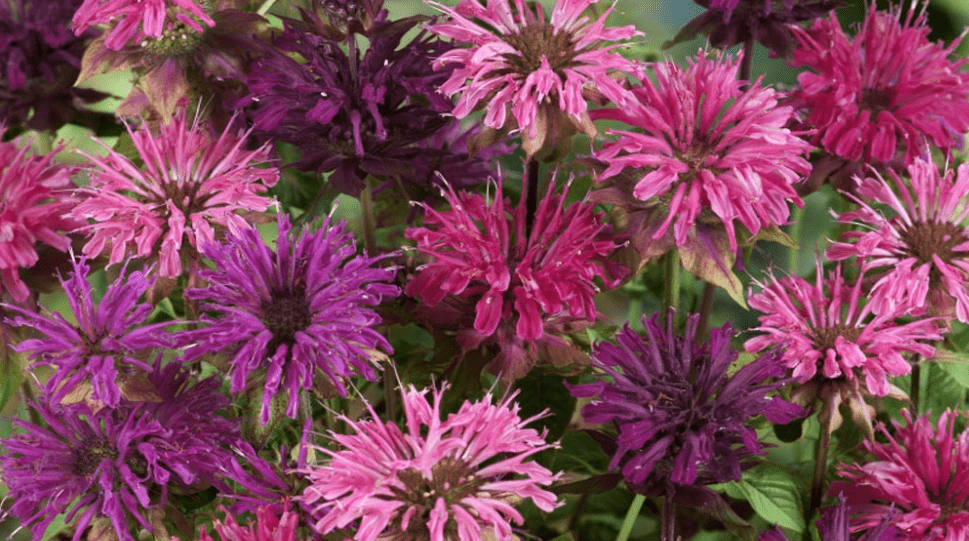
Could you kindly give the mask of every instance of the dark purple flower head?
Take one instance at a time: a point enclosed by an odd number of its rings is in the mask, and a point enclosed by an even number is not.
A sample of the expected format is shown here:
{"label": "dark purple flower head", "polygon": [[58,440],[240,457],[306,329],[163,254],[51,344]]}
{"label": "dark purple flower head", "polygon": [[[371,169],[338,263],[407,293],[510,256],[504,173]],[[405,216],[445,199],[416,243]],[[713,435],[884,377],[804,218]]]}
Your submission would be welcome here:
{"label": "dark purple flower head", "polygon": [[455,121],[445,116],[454,107],[437,89],[448,76],[451,70],[433,71],[430,61],[450,47],[443,42],[424,33],[403,44],[403,36],[423,19],[414,17],[393,22],[381,21],[370,28],[368,48],[362,54],[351,40],[350,51],[345,51],[340,41],[327,38],[309,22],[286,20],[286,29],[273,40],[274,49],[254,63],[246,82],[250,95],[239,104],[248,105],[256,137],[294,144],[302,155],[295,166],[301,170],[331,173],[329,183],[337,191],[354,195],[359,193],[368,174],[384,179],[397,178],[405,182],[424,182],[426,162],[422,143]]}
{"label": "dark purple flower head", "polygon": [[665,325],[660,325],[658,313],[648,320],[644,317],[645,337],[638,336],[627,324],[617,335],[617,344],[601,342],[593,348],[593,365],[601,369],[610,380],[575,386],[572,393],[578,396],[598,396],[596,400],[584,407],[581,413],[588,423],[614,423],[618,430],[617,449],[610,465],[611,470],[619,467],[630,489],[641,494],[660,496],[667,492],[668,485],[693,486],[740,480],[743,459],[762,451],[755,430],[745,423],[762,413],[772,422],[785,423],[802,414],[803,409],[769,394],[786,382],[771,379],[785,375],[785,368],[776,353],[762,355],[729,377],[726,373],[739,354],[729,345],[734,332],[729,324],[711,331],[709,342],[697,342],[698,315],[689,316],[683,336],[675,334],[672,310]]}
{"label": "dark purple flower head", "polygon": [[664,44],[664,48],[692,39],[701,33],[707,35],[710,45],[718,49],[725,49],[753,38],[780,57],[789,57],[797,43],[790,26],[805,21],[813,21],[831,10],[846,5],[844,1],[834,0],[694,0],[698,4],[708,10],[687,23],[672,40]]}
{"label": "dark purple flower head", "polygon": [[45,401],[33,406],[48,426],[43,427],[19,420],[13,422],[21,431],[0,442],[0,478],[9,491],[5,497],[12,503],[10,511],[39,540],[47,527],[58,514],[67,512],[67,522],[74,521],[76,530],[73,540],[78,541],[91,521],[107,519],[121,541],[133,541],[132,528],[138,527],[153,531],[148,511],[165,506],[171,488],[194,491],[202,483],[221,485],[216,476],[233,457],[229,447],[238,437],[237,422],[217,415],[217,411],[228,405],[228,399],[218,393],[219,381],[210,378],[195,384],[184,365],[173,363],[150,372],[148,379],[157,391],[157,402],[122,401],[116,409],[104,408],[94,412],[81,405],[58,407]]}
{"label": "dark purple flower head", "polygon": [[82,0],[11,0],[0,2],[0,107],[0,125],[13,126],[23,125],[29,129],[54,131],[72,120],[80,105],[99,100],[107,95],[90,89],[74,88],[85,44],[96,32],[91,31],[76,37],[68,28],[71,18]]}
{"label": "dark purple flower head", "polygon": [[325,376],[341,394],[345,394],[344,378],[357,374],[371,380],[375,378],[379,353],[375,350],[391,351],[388,341],[371,327],[382,321],[374,309],[382,300],[396,296],[400,291],[391,284],[396,269],[373,266],[382,258],[357,255],[355,243],[344,222],[332,224],[327,217],[319,229],[312,232],[305,227],[290,238],[291,224],[287,215],[278,215],[278,237],[275,250],[268,246],[257,229],[251,228],[232,235],[223,243],[208,244],[202,248],[203,255],[214,262],[215,269],[201,271],[199,275],[210,283],[209,287],[186,290],[187,298],[202,301],[201,308],[209,313],[201,318],[202,328],[186,333],[194,343],[186,352],[186,359],[191,360],[208,353],[221,353],[230,356],[231,393],[239,393],[258,382],[265,390],[260,418],[263,424],[269,423],[272,398],[280,392],[290,395],[286,415],[296,417],[300,389],[311,389],[318,374]]}
{"label": "dark purple flower head", "polygon": [[95,301],[88,278],[90,269],[86,259],[73,260],[73,271],[68,279],[60,279],[76,323],[72,323],[58,312],[43,310],[37,313],[15,306],[5,306],[17,315],[7,321],[12,325],[31,327],[38,335],[13,346],[16,351],[24,353],[36,364],[50,365],[55,369],[45,388],[53,404],[85,400],[93,409],[118,407],[122,400],[144,392],[154,395],[154,390],[144,390],[144,375],[152,369],[151,364],[162,352],[160,348],[174,345],[173,338],[165,329],[171,322],[147,324],[147,319],[153,310],[152,306],[138,301],[153,284],[143,271],[126,272],[124,268],[118,278],[108,285],[103,297]]}

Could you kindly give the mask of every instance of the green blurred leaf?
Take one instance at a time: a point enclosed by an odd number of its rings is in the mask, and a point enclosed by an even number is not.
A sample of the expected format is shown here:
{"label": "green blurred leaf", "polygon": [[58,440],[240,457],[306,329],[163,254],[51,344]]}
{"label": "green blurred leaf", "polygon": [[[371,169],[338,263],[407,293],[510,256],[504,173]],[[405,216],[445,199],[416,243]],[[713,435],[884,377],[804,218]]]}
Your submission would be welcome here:
{"label": "green blurred leaf", "polygon": [[576,404],[576,400],[565,386],[562,376],[558,375],[541,374],[536,370],[532,370],[528,375],[517,382],[515,387],[521,391],[517,401],[522,408],[521,417],[525,418],[540,414],[547,410],[549,414],[534,423],[547,428],[549,432],[547,441],[555,441],[561,438],[572,417]]}
{"label": "green blurred leaf", "polygon": [[761,464],[744,472],[742,481],[727,483],[726,489],[730,496],[746,500],[758,515],[770,523],[798,532],[804,532],[804,513],[801,499],[802,487],[797,477],[783,468],[770,464]]}

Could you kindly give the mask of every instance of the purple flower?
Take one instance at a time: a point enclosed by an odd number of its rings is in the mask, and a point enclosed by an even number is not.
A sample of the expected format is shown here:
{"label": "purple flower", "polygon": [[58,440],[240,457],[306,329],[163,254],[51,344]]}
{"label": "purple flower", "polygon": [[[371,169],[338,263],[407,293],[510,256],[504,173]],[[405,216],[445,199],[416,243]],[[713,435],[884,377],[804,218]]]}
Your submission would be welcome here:
{"label": "purple flower", "polygon": [[620,468],[627,485],[635,492],[655,496],[666,495],[670,484],[680,486],[698,486],[740,479],[743,460],[762,451],[755,430],[745,423],[762,413],[773,423],[787,423],[804,412],[801,408],[768,393],[780,387],[785,381],[766,381],[782,376],[785,370],[776,353],[762,355],[729,377],[726,373],[739,354],[729,344],[735,333],[729,324],[711,331],[709,342],[698,342],[696,334],[699,318],[694,314],[687,319],[684,335],[678,336],[674,329],[674,313],[671,309],[665,327],[658,322],[659,314],[644,320],[645,337],[639,336],[626,324],[616,337],[617,345],[601,341],[593,348],[593,365],[603,371],[603,381],[573,386],[573,394],[578,397],[597,396],[581,410],[585,421],[593,423],[614,423],[618,432],[617,447],[609,469]]}
{"label": "purple flower", "polygon": [[66,520],[75,524],[74,541],[81,539],[86,528],[93,523],[107,522],[122,541],[133,541],[132,528],[138,526],[153,532],[150,510],[164,507],[173,488],[194,493],[204,482],[222,486],[216,476],[233,457],[229,447],[238,437],[238,422],[216,414],[230,402],[218,392],[219,382],[211,378],[194,384],[187,370],[179,363],[173,363],[149,373],[148,380],[157,391],[156,401],[142,402],[123,401],[114,409],[104,408],[93,412],[82,406],[59,407],[43,402],[32,405],[47,426],[14,420],[20,431],[0,443],[0,478],[9,490],[6,497],[11,503],[10,512],[39,539],[47,527],[58,514],[67,512]]}
{"label": "purple flower", "polygon": [[250,228],[229,236],[225,242],[204,245],[201,253],[214,262],[215,268],[198,273],[209,283],[208,287],[186,290],[186,298],[202,301],[201,328],[187,333],[186,338],[194,342],[186,352],[186,360],[192,360],[208,353],[229,355],[230,392],[239,393],[258,383],[265,390],[260,418],[263,424],[269,423],[272,398],[282,391],[290,396],[286,415],[296,417],[300,390],[312,388],[318,374],[325,376],[343,396],[346,391],[342,379],[357,374],[371,381],[375,378],[380,349],[390,352],[388,341],[372,327],[382,321],[373,308],[383,300],[397,296],[400,290],[389,283],[395,275],[395,269],[374,267],[382,257],[357,256],[355,243],[344,222],[333,225],[327,217],[319,229],[311,232],[306,226],[291,238],[289,217],[278,215],[278,236],[275,250],[269,247],[256,228]]}
{"label": "purple flower", "polygon": [[707,35],[709,44],[718,49],[724,49],[754,39],[779,56],[788,58],[797,43],[790,28],[800,22],[815,20],[835,8],[845,5],[843,1],[835,0],[695,0],[695,2],[708,10],[684,25],[672,40],[664,44],[664,48],[692,39],[701,33]]}
{"label": "purple flower", "polygon": [[340,41],[328,38],[310,22],[287,20],[284,31],[276,36],[266,56],[255,61],[246,82],[250,95],[238,104],[249,105],[248,113],[253,123],[255,135],[261,139],[287,142],[296,146],[302,155],[294,165],[301,170],[330,174],[328,181],[336,191],[356,195],[361,190],[368,175],[407,182],[424,182],[426,160],[421,143],[454,121],[444,117],[454,106],[436,90],[448,75],[449,71],[433,72],[430,60],[448,49],[448,45],[423,33],[406,43],[401,43],[405,34],[422,20],[416,17],[392,22],[381,20],[370,27],[368,48],[362,53],[352,43],[348,53]]}
{"label": "purple flower", "polygon": [[144,375],[152,370],[151,363],[162,354],[162,348],[174,345],[173,337],[164,330],[174,322],[148,324],[147,320],[153,309],[151,305],[137,302],[153,284],[143,271],[126,272],[123,268],[118,278],[108,285],[102,298],[95,300],[88,280],[90,267],[84,258],[73,262],[73,271],[68,279],[60,279],[76,325],[57,312],[44,310],[35,312],[15,306],[5,307],[18,315],[6,321],[12,325],[30,327],[41,336],[29,338],[14,346],[15,351],[26,353],[35,364],[52,366],[55,370],[44,386],[53,404],[86,401],[93,409],[118,407],[123,399],[132,399],[134,394],[148,393],[153,396],[154,390],[144,388]]}
{"label": "purple flower", "polygon": [[91,31],[75,37],[68,28],[72,15],[82,0],[9,0],[0,2],[0,76],[0,124],[9,127],[21,125],[31,129],[54,131],[72,120],[82,104],[94,102],[107,95],[91,89],[75,88],[85,44],[97,32]]}

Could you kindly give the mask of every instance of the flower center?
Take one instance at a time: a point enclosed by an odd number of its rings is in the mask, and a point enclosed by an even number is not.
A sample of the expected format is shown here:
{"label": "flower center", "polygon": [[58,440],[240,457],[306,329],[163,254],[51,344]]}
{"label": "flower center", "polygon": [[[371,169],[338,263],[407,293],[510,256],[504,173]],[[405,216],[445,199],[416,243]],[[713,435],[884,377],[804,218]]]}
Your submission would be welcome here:
{"label": "flower center", "polygon": [[[855,342],[863,331],[859,328],[841,324],[837,324],[833,326],[815,329],[813,345],[814,349],[821,351],[825,351],[834,348],[836,340],[839,336],[850,342]],[[823,362],[823,358],[818,361]]]}
{"label": "flower center", "polygon": [[81,443],[73,448],[72,453],[72,473],[79,476],[84,477],[88,476],[94,473],[103,460],[113,460],[118,457],[118,451],[104,438],[89,437],[84,439]]}
{"label": "flower center", "polygon": [[[398,472],[397,476],[404,485],[403,489],[391,488],[397,500],[404,502],[406,506],[417,510],[410,519],[407,530],[400,528],[402,533],[410,534],[405,539],[416,541],[426,539],[427,524],[430,519],[430,513],[439,498],[443,498],[448,507],[459,502],[464,498],[475,493],[484,481],[476,477],[473,470],[465,461],[449,457],[443,459],[432,467],[430,480],[413,467]],[[445,526],[445,539],[457,539],[457,522],[450,516]]]}
{"label": "flower center", "polygon": [[509,53],[503,55],[510,69],[495,71],[497,77],[510,73],[525,75],[535,72],[541,67],[543,57],[547,60],[552,70],[558,73],[562,70],[576,64],[572,61],[579,52],[575,50],[572,33],[566,32],[560,32],[553,26],[544,20],[544,14],[539,12],[539,19],[521,28],[520,33],[505,35],[504,40],[517,50],[519,54]]}
{"label": "flower center", "polygon": [[309,305],[304,289],[299,287],[296,291],[289,293],[275,294],[261,305],[262,319],[267,328],[271,332],[273,337],[268,349],[273,354],[280,344],[292,345],[295,341],[295,334],[309,327],[312,321]]}
{"label": "flower center", "polygon": [[918,259],[923,264],[932,263],[934,254],[944,261],[949,261],[960,256],[968,255],[966,252],[954,250],[959,245],[968,240],[962,228],[954,224],[946,222],[941,223],[921,222],[916,222],[909,227],[900,231],[900,237],[909,249],[910,253]]}
{"label": "flower center", "polygon": [[890,89],[872,88],[864,88],[859,103],[860,108],[876,113],[882,111],[891,109],[894,102],[893,95]]}

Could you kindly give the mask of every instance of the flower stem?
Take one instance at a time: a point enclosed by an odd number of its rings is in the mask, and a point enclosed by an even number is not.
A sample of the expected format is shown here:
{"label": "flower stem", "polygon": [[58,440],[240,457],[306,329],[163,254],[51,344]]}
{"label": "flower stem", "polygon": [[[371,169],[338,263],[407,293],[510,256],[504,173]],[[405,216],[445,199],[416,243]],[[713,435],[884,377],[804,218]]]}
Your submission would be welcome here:
{"label": "flower stem", "polygon": [[712,312],[713,302],[716,291],[716,286],[710,282],[706,282],[702,293],[699,308],[699,314],[698,329],[696,335],[697,341],[702,341],[709,328],[709,320]]}
{"label": "flower stem", "polygon": [[671,309],[678,310],[680,297],[680,276],[681,272],[680,265],[680,260],[677,251],[674,249],[667,252],[664,257],[664,277],[665,295],[664,302],[667,313]]}
{"label": "flower stem", "polygon": [[661,522],[661,536],[660,541],[676,541],[675,533],[676,511],[674,498],[675,490],[675,486],[671,484],[668,489],[667,493],[663,500],[663,504]]}
{"label": "flower stem", "polygon": [[368,176],[366,180],[366,184],[364,188],[361,192],[360,200],[361,210],[361,217],[364,241],[365,248],[368,256],[373,257],[377,255],[376,236],[376,221],[374,217],[372,191],[372,179]]}
{"label": "flower stem", "polygon": [[820,430],[819,437],[816,443],[814,477],[813,477],[810,501],[808,512],[806,516],[810,517],[819,509],[826,489],[825,484],[828,457],[831,439],[831,423],[834,412],[829,410],[836,406],[828,402],[825,409],[820,412],[818,418],[820,425]]}
{"label": "flower stem", "polygon": [[618,536],[617,535],[616,541],[627,541],[631,533],[633,526],[645,500],[645,496],[640,494],[636,494],[629,508],[625,517]]}
{"label": "flower stem", "polygon": [[265,15],[274,4],[276,0],[265,0],[261,6],[258,9],[256,13],[261,16]]}
{"label": "flower stem", "polygon": [[[531,233],[535,214],[537,210],[538,202],[539,164],[537,160],[533,159],[529,159],[526,163],[526,186],[522,186],[525,193],[521,196],[526,197],[526,214],[525,218],[526,222],[526,228],[525,235],[528,239]],[[496,195],[501,198],[501,193]]]}
{"label": "flower stem", "polygon": [[920,360],[917,356],[913,361],[911,376],[910,398],[911,398],[913,406],[912,406],[917,416],[921,415],[920,404],[921,370],[921,365]]}
{"label": "flower stem", "polygon": [[[791,228],[790,235],[797,243],[800,236],[805,212],[805,206],[796,206],[792,213],[791,218],[792,223]],[[799,250],[791,248],[788,252],[788,258],[787,269],[789,273],[793,275],[798,274],[797,271],[799,254]]]}
{"label": "flower stem", "polygon": [[743,49],[743,56],[738,76],[739,80],[749,81],[751,76],[752,61],[754,48],[754,38],[750,37],[744,42]]}

